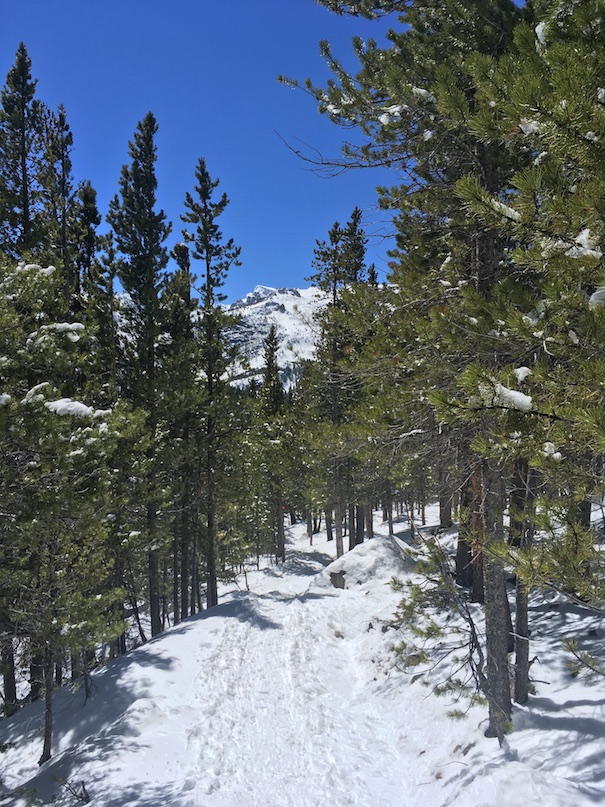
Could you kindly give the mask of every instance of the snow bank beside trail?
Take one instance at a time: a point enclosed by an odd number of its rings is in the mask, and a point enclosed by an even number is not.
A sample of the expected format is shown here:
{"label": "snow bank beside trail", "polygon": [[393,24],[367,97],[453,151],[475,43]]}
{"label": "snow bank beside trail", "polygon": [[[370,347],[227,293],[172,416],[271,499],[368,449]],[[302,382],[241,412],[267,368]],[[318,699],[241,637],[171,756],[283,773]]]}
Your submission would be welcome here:
{"label": "snow bank beside trail", "polygon": [[314,579],[313,585],[321,588],[334,587],[333,576],[344,579],[344,587],[348,589],[359,586],[374,585],[378,582],[388,583],[395,577],[399,577],[410,572],[414,565],[415,551],[393,536],[379,536],[356,547],[332,563]]}

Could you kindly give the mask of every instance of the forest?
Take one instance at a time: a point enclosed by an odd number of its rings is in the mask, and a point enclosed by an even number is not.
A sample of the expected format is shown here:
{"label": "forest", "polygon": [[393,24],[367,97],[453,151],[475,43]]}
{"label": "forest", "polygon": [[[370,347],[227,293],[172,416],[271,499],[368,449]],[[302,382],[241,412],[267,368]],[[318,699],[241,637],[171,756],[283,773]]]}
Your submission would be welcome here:
{"label": "forest", "polygon": [[[426,583],[402,592],[404,614],[415,623],[419,647],[436,627],[421,615],[450,609],[470,619],[465,663],[490,715],[487,733],[502,742],[511,725],[512,703],[525,703],[531,690],[529,597],[547,588],[601,614],[605,598],[600,525],[605,451],[605,266],[605,65],[603,0],[530,0],[522,7],[509,0],[317,0],[336,14],[389,18],[388,47],[356,39],[357,73],[347,73],[325,41],[321,47],[333,78],[323,87],[282,78],[311,98],[318,111],[348,134],[335,170],[377,165],[392,169],[393,185],[377,189],[378,205],[392,216],[395,237],[386,284],[367,263],[363,214],[358,207],[317,241],[308,280],[324,293],[315,360],[304,363],[296,389],[284,393],[277,357],[279,335],[273,328],[265,341],[263,379],[234,385],[234,368],[245,362],[229,337],[237,323],[224,305],[223,282],[241,257],[236,234],[222,234],[221,217],[230,200],[201,156],[178,223],[166,221],[155,171],[158,122],[150,111],[134,131],[109,209],[100,212],[92,183],[72,176],[73,137],[65,108],[51,109],[37,95],[35,69],[23,42],[2,88],[0,118],[0,623],[3,715],[10,717],[27,701],[44,699],[47,715],[41,765],[51,756],[53,692],[66,680],[85,679],[91,669],[219,602],[219,582],[233,578],[249,558],[286,560],[285,524],[306,519],[310,538],[322,520],[339,556],[372,537],[372,512],[382,510],[391,532],[394,512],[422,524],[425,504],[439,501],[441,530],[459,524],[455,556],[442,551],[438,530],[426,546]],[[483,603],[485,630],[476,631],[467,603]],[[411,645],[404,653],[410,665],[425,657]],[[575,651],[579,661],[600,673],[598,661]]]}

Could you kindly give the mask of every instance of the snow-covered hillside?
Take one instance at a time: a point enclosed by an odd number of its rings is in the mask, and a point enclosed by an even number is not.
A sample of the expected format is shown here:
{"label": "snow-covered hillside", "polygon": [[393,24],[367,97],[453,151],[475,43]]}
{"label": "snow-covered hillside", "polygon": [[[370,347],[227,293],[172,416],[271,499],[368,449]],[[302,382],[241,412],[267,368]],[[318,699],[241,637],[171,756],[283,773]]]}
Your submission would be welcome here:
{"label": "snow-covered hillside", "polygon": [[263,353],[264,341],[272,325],[276,325],[279,342],[278,361],[283,382],[286,389],[295,384],[298,377],[301,363],[312,358],[314,354],[317,326],[314,316],[323,304],[324,295],[317,288],[299,289],[282,288],[278,289],[265,286],[257,286],[254,291],[227,307],[228,311],[240,317],[240,324],[230,333],[230,339],[249,360],[249,369],[241,369],[240,379],[258,378],[264,364]]}
{"label": "snow-covered hillside", "polygon": [[[247,574],[248,588],[223,590],[219,606],[171,629],[165,634],[92,674],[91,698],[65,688],[57,694],[54,757],[39,770],[37,763],[41,749],[41,705],[28,706],[10,720],[0,721],[0,740],[8,745],[0,756],[3,804],[25,807],[35,788],[43,804],[55,796],[57,807],[88,803],[102,807],[447,807],[586,807],[605,803],[605,686],[602,679],[586,685],[567,674],[559,639],[570,630],[581,637],[599,626],[579,608],[537,600],[533,607],[536,695],[515,713],[515,728],[503,749],[483,736],[485,708],[473,706],[464,722],[447,718],[448,701],[436,698],[412,676],[396,667],[391,647],[397,637],[391,622],[399,596],[390,588],[391,577],[407,578],[414,573],[414,552],[404,523],[391,538],[377,521],[377,536],[333,563],[333,545],[320,533],[310,547],[301,524],[290,529],[287,563]],[[345,590],[331,587],[332,572],[344,572]],[[15,787],[24,787],[22,796],[7,795]]]}

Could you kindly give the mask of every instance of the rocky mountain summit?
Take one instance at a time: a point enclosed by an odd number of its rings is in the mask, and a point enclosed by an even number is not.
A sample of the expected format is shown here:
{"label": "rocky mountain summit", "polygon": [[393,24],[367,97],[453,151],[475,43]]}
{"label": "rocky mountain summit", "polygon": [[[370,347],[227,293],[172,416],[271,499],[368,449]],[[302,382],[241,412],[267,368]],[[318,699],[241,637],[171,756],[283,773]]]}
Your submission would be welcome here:
{"label": "rocky mountain summit", "polygon": [[237,368],[236,381],[243,384],[255,379],[261,380],[264,363],[264,342],[272,325],[276,325],[279,342],[278,362],[284,388],[289,389],[296,384],[302,363],[313,358],[318,331],[318,326],[314,316],[320,310],[325,298],[321,291],[313,287],[307,289],[275,288],[259,285],[242,299],[226,307],[228,312],[240,318],[239,324],[231,331],[231,341],[247,359],[246,365],[242,364]]}

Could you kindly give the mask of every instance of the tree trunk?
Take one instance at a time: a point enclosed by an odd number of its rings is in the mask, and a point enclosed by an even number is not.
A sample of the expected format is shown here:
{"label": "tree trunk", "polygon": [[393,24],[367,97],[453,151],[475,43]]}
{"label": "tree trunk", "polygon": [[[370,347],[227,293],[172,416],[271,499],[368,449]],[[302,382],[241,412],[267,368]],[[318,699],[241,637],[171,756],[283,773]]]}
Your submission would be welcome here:
{"label": "tree trunk", "polygon": [[313,525],[312,510],[310,506],[306,510],[306,529],[309,540],[311,547],[313,544]]}
{"label": "tree trunk", "polygon": [[276,557],[277,561],[285,562],[286,557],[285,540],[284,511],[281,493],[279,491],[276,498],[275,510],[275,514],[277,529],[277,548]]}
{"label": "tree trunk", "polygon": [[368,539],[374,539],[373,516],[373,511],[372,504],[370,501],[366,506],[365,520],[366,526],[367,535]]}
{"label": "tree trunk", "polygon": [[32,657],[30,665],[30,689],[29,698],[32,702],[37,701],[40,697],[42,692],[44,679],[44,655],[36,644],[32,639]]}
{"label": "tree trunk", "polygon": [[38,763],[41,766],[51,758],[51,752],[53,725],[53,676],[54,664],[53,653],[49,643],[47,643],[45,648],[44,657],[44,683],[45,697],[44,720],[44,730],[43,751]]}
{"label": "tree trunk", "polygon": [[180,608],[180,593],[179,582],[182,589],[185,584],[183,577],[178,572],[183,569],[180,563],[179,551],[182,539],[182,526],[184,518],[183,512],[175,514],[173,533],[172,552],[173,556],[172,567],[172,598],[173,620],[175,625],[179,623],[181,619]]}
{"label": "tree trunk", "polygon": [[331,541],[334,540],[333,525],[333,521],[332,506],[331,504],[326,508],[325,513],[326,527],[327,541]]}
{"label": "tree trunk", "polygon": [[512,713],[508,656],[508,644],[510,633],[510,613],[506,592],[504,570],[501,560],[490,550],[497,550],[504,541],[502,521],[503,506],[499,483],[501,476],[501,470],[487,460],[482,460],[482,471],[484,510],[484,540],[486,544],[483,563],[484,569],[486,656],[486,694],[489,711],[489,724],[485,734],[490,737],[497,737],[501,744],[506,732],[510,730],[510,724]]}
{"label": "tree trunk", "polygon": [[438,473],[439,475],[439,499],[440,527],[443,529],[448,529],[452,527],[452,505],[453,493],[449,481],[449,475],[447,470],[444,466],[440,465]]}
{"label": "tree trunk", "polygon": [[355,547],[357,542],[356,525],[356,511],[354,503],[349,503],[348,508],[349,538],[349,551]]}
{"label": "tree trunk", "polygon": [[338,499],[335,505],[334,517],[336,548],[336,556],[341,557],[344,553],[342,527],[342,513]]}
{"label": "tree trunk", "polygon": [[151,633],[152,637],[158,635],[162,632],[161,617],[160,589],[159,566],[159,550],[155,548],[156,528],[156,506],[155,501],[149,501],[147,505],[147,521],[148,539],[151,545],[148,556],[149,594],[150,611]]}
{"label": "tree trunk", "polygon": [[[520,461],[516,464],[513,488],[524,493],[514,497],[516,511],[511,512],[511,543],[522,548],[530,546],[533,542],[534,530],[535,472],[530,469],[526,461]],[[526,704],[529,694],[529,657],[530,649],[528,599],[529,591],[522,581],[517,578],[516,589],[515,637],[515,669],[514,700],[520,704]]]}
{"label": "tree trunk", "polygon": [[362,544],[364,540],[365,528],[365,509],[363,505],[359,504],[355,507],[356,513],[355,517],[356,531],[356,544]]}
{"label": "tree trunk", "polygon": [[2,646],[1,658],[3,681],[4,703],[4,713],[7,718],[15,713],[17,709],[17,696],[15,672],[15,664],[13,639],[10,635],[3,639]]}

